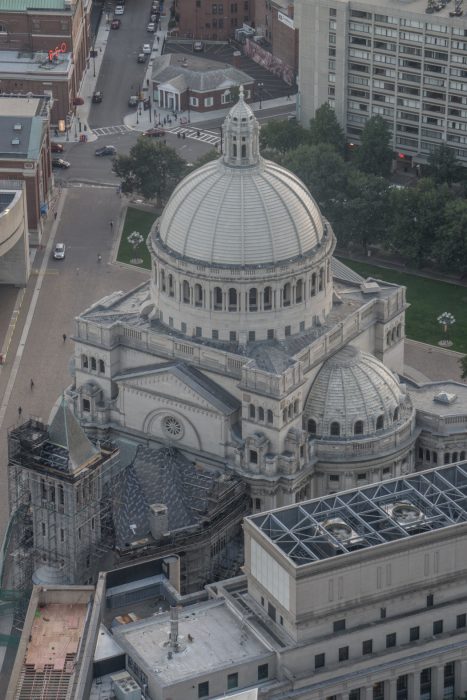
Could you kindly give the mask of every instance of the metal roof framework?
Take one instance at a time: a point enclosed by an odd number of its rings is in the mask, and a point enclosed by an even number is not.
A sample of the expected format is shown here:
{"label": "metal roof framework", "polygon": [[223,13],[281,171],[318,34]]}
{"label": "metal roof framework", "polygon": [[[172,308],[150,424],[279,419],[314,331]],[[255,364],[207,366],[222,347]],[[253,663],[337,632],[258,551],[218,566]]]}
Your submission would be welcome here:
{"label": "metal roof framework", "polygon": [[[266,536],[297,566],[406,538],[467,521],[467,462],[460,464],[450,465],[384,482],[297,504],[291,507],[247,518]],[[412,517],[406,520],[397,515],[401,508],[409,509]]]}

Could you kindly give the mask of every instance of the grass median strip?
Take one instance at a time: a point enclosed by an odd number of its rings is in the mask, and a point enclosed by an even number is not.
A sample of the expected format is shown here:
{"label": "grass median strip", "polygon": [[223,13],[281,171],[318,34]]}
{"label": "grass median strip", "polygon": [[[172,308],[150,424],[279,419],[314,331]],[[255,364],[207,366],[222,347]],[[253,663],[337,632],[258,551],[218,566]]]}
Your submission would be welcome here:
{"label": "grass median strip", "polygon": [[[148,212],[131,206],[127,208],[117,256],[117,261],[128,264],[150,270],[151,266],[151,258],[146,243],[146,239],[153,224],[159,214],[156,212]],[[134,231],[139,232],[145,241],[135,249],[132,244],[128,242],[128,237]],[[135,260],[141,260],[136,264]]]}
{"label": "grass median strip", "polygon": [[410,306],[406,314],[406,335],[411,339],[435,345],[445,337],[442,328],[436,319],[442,312],[451,312],[457,321],[449,330],[449,338],[453,341],[452,350],[467,353],[467,287],[436,280],[408,273],[351,260],[340,258],[342,262],[364,277],[372,277],[405,286],[407,290],[407,300]]}

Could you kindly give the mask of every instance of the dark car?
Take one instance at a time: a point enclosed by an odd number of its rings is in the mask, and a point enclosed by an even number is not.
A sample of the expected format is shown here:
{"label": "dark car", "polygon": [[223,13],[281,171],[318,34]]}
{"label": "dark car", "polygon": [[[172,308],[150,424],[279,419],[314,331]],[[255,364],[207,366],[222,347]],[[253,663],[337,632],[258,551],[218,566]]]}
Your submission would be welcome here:
{"label": "dark car", "polygon": [[101,103],[103,99],[103,92],[101,91],[95,91],[92,96],[92,102],[95,103]]}
{"label": "dark car", "polygon": [[113,19],[111,23],[111,29],[119,29],[121,25],[121,20],[119,19]]}
{"label": "dark car", "polygon": [[54,153],[62,153],[64,152],[64,148],[63,144],[54,142],[51,142],[51,152]]}
{"label": "dark car", "polygon": [[102,147],[95,150],[95,155],[98,156],[108,156],[112,155],[112,156],[116,155],[117,152],[115,147],[111,145],[107,145]]}
{"label": "dark car", "polygon": [[60,158],[53,158],[52,161],[52,167],[58,168],[67,169],[70,167],[70,163]]}
{"label": "dark car", "polygon": [[133,107],[137,107],[139,102],[138,97],[133,95],[134,96],[130,96],[128,102],[128,106]]}
{"label": "dark car", "polygon": [[145,63],[147,59],[147,58],[146,54],[142,53],[139,53],[137,57],[137,62],[140,63]]}
{"label": "dark car", "polygon": [[156,137],[160,137],[164,135],[165,134],[164,130],[160,128],[155,127],[149,129],[142,134],[145,136]]}

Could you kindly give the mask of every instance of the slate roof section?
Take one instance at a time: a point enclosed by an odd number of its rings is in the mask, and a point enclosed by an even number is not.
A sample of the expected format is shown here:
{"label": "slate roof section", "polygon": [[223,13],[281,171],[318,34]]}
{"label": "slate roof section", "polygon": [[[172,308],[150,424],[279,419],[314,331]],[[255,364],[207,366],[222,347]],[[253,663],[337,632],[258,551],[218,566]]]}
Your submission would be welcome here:
{"label": "slate roof section", "polygon": [[359,285],[361,284],[366,280],[363,277],[343,263],[336,258],[332,256],[331,263],[331,268],[333,277],[344,282],[348,282]]}
{"label": "slate roof section", "polygon": [[166,54],[154,59],[151,79],[159,84],[168,83],[184,92],[187,88],[195,92],[208,92],[237,85],[254,83],[254,78],[230,65],[198,57],[193,57],[182,54]]}
{"label": "slate roof section", "polygon": [[64,448],[68,451],[68,466],[71,471],[93,459],[99,452],[97,448],[91,443],[75,417],[68,407],[63,399],[60,404],[48,429],[49,438],[49,442]]}
{"label": "slate roof section", "polygon": [[214,483],[213,475],[201,472],[176,449],[166,447],[156,450],[140,445],[133,461],[119,478],[114,490],[114,514],[117,547],[123,548],[130,542],[149,536],[149,504],[162,503],[168,507],[168,522],[169,530],[175,530],[192,525],[196,525],[208,508],[208,496]]}
{"label": "slate roof section", "polygon": [[163,373],[169,371],[193,389],[194,391],[207,400],[223,413],[229,415],[240,409],[241,403],[239,400],[215,382],[207,377],[200,371],[193,367],[189,366],[184,363],[174,363],[169,362],[165,363],[152,364],[125,370],[114,377],[115,381],[119,381],[132,378]]}

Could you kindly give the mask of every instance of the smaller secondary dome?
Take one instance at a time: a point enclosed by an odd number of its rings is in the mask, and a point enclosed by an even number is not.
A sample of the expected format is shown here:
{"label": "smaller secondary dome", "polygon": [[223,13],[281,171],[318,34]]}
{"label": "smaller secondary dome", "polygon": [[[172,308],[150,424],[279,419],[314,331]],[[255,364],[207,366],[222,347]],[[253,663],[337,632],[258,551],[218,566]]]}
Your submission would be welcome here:
{"label": "smaller secondary dome", "polygon": [[310,390],[304,409],[305,425],[310,433],[322,437],[336,437],[353,438],[374,433],[393,424],[399,417],[401,404],[405,402],[406,398],[396,377],[385,365],[369,353],[363,352],[352,346],[346,346],[323,364]]}

